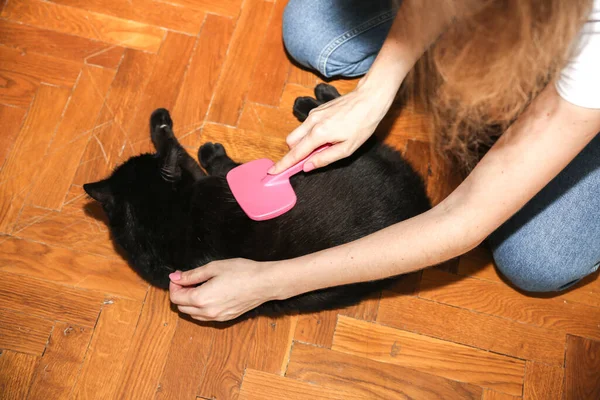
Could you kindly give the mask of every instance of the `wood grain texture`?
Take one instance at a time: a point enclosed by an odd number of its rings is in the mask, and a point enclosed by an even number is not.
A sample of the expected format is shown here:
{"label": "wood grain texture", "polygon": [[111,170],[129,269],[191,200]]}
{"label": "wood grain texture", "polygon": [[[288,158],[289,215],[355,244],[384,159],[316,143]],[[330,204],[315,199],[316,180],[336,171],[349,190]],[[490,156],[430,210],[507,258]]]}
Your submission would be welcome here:
{"label": "wood grain texture", "polygon": [[216,331],[211,351],[206,364],[205,373],[198,389],[198,396],[207,398],[226,399],[236,399],[238,395],[248,357],[248,344],[252,339],[255,332],[256,325],[254,320],[247,320],[230,326],[218,324],[220,329]]}
{"label": "wood grain texture", "polygon": [[239,128],[258,132],[262,132],[268,135],[280,137],[283,139],[296,128],[301,125],[293,114],[291,109],[274,108],[269,106],[265,106],[260,104],[247,102],[244,107],[238,124]]}
{"label": "wood grain texture", "polygon": [[405,330],[494,352],[524,359],[537,360],[557,365],[562,363],[564,355],[563,344],[564,338],[551,330],[519,323],[489,315],[474,313],[469,310],[458,308],[408,296],[382,296],[378,313],[377,322]]}
{"label": "wood grain texture", "polygon": [[489,389],[485,389],[483,393],[482,400],[517,400],[522,398],[519,396],[514,396],[503,393],[497,392]]}
{"label": "wood grain texture", "polygon": [[172,342],[165,366],[160,379],[158,392],[155,399],[169,399],[173,400],[186,399],[193,399],[196,395],[198,386],[205,372],[207,360],[211,350],[216,332],[212,326],[202,326],[187,319],[180,318],[177,322],[177,327]]}
{"label": "wood grain texture", "polygon": [[300,343],[295,343],[292,352],[286,375],[288,377],[339,390],[352,387],[352,392],[373,399],[419,399],[423,398],[452,399],[480,399],[482,392],[481,388],[469,384],[452,381],[399,366],[381,363],[366,359]]}
{"label": "wood grain texture", "polygon": [[164,30],[154,26],[84,10],[36,0],[11,0],[4,8],[1,15],[5,19],[64,33],[132,48],[154,52],[158,50],[165,34]]}
{"label": "wood grain texture", "polygon": [[96,0],[92,2],[84,0],[53,0],[54,3],[65,5],[116,17],[121,19],[134,21],[154,26],[160,27],[193,35],[197,34],[204,19],[205,13],[201,11],[192,9],[184,9],[168,2],[161,2],[150,0],[120,1],[116,0]]}
{"label": "wood grain texture", "polygon": [[288,0],[277,0],[274,7],[262,47],[260,51],[259,60],[254,70],[251,80],[250,90],[248,96],[248,100],[254,102],[274,106],[278,104],[288,77],[290,63],[289,62],[285,52],[282,35],[281,36],[284,10],[287,4]]}
{"label": "wood grain texture", "polygon": [[197,10],[209,12],[215,14],[231,17],[236,17],[239,13],[242,4],[242,0],[226,0],[222,1],[208,0],[156,0],[160,2],[175,4],[185,8],[187,10]]}
{"label": "wood grain texture", "polygon": [[42,318],[35,317],[22,313],[12,312],[14,311],[0,309],[0,349],[5,349],[39,356],[43,354],[48,340],[54,324],[53,322]]}
{"label": "wood grain texture", "polygon": [[296,84],[307,87],[311,89],[317,84],[317,77],[314,72],[308,70],[308,69],[299,66],[294,63],[293,62],[289,69],[288,79],[288,83]]}
{"label": "wood grain texture", "polygon": [[92,55],[86,59],[86,63],[92,65],[113,69],[118,68],[121,61],[123,57],[125,49],[119,46],[111,46],[106,50]]}
{"label": "wood grain texture", "polygon": [[36,370],[29,395],[33,399],[38,398],[69,399],[76,380],[93,332],[94,330],[65,323],[56,323],[45,352],[41,358]]}
{"label": "wood grain texture", "polygon": [[514,395],[522,394],[525,363],[520,360],[412,333],[340,316],[336,328],[331,349],[340,352],[405,367],[454,380],[464,382]]}
{"label": "wood grain texture", "polygon": [[44,167],[32,189],[28,204],[44,208],[57,210],[61,208],[77,169],[84,151],[94,127],[104,99],[114,77],[114,71],[93,67],[86,66],[81,70],[81,75],[74,89],[62,120],[43,160]]}
{"label": "wood grain texture", "polygon": [[170,344],[174,334],[178,318],[177,313],[172,310],[167,291],[151,287],[146,298],[139,321],[136,328],[133,340],[126,358],[123,364],[123,368],[116,397],[127,399],[146,399],[153,398],[158,388],[158,382],[167,359]]}
{"label": "wood grain texture", "polygon": [[348,388],[344,390],[334,389],[286,378],[256,370],[248,369],[245,374],[238,400],[300,400],[304,399],[327,400],[366,400],[370,397],[353,393],[352,388]]}
{"label": "wood grain texture", "polygon": [[12,48],[4,46],[0,46],[0,70],[18,71],[23,74],[31,77],[41,82],[60,86],[71,87],[75,82],[79,74],[81,65],[76,62],[34,53],[28,53]]}
{"label": "wood grain texture", "polygon": [[294,340],[299,342],[312,344],[327,348],[331,347],[337,319],[337,310],[327,310],[316,313],[304,314],[299,316],[294,336]]}
{"label": "wood grain texture", "polygon": [[526,367],[526,373],[524,391],[523,396],[524,400],[557,400],[563,398],[564,368],[560,367],[548,365],[541,363],[528,361]]}
{"label": "wood grain texture", "polygon": [[45,152],[54,134],[56,128],[62,116],[62,112],[70,93],[69,89],[43,85],[39,90],[14,143],[13,147],[0,173],[0,232],[10,233],[24,204],[31,186],[31,182],[35,172],[39,167],[40,152]]}
{"label": "wood grain texture", "polygon": [[128,133],[129,140],[134,142],[140,139],[146,139],[149,135],[149,122],[151,113],[159,107],[172,109],[175,105],[189,60],[195,43],[195,37],[169,32],[166,37],[156,58],[156,62],[143,94],[137,99],[138,105],[135,117],[129,116],[132,120]]}
{"label": "wood grain texture", "polygon": [[14,352],[5,350],[0,353],[0,393],[5,399],[16,400],[26,400],[38,360],[38,358],[32,355]]}
{"label": "wood grain texture", "polygon": [[44,279],[76,288],[92,290],[107,294],[112,294],[138,300],[143,300],[146,294],[147,284],[143,282],[139,276],[133,272],[124,260],[117,261],[70,250],[14,238],[10,238],[2,244],[0,251],[0,271],[36,278]]}
{"label": "wood grain texture", "polygon": [[255,322],[255,331],[252,341],[249,345],[249,354],[246,368],[257,370],[274,374],[283,374],[285,370],[285,365],[286,356],[289,352],[297,321],[297,317],[285,316],[277,318],[273,318],[264,316],[258,316]]}
{"label": "wood grain texture", "polygon": [[[600,319],[600,309],[555,298],[540,298],[532,297],[522,294],[507,286],[492,282],[476,279],[460,278],[442,271],[431,269],[424,272],[422,278],[420,296],[434,301],[497,316],[526,324],[550,329],[564,334],[567,332],[593,338],[600,338],[600,329],[597,324]],[[465,297],[463,293],[471,293],[470,297]]]}
{"label": "wood grain texture", "polygon": [[104,297],[97,293],[71,288],[40,280],[8,273],[0,272],[0,279],[3,283],[0,287],[0,308],[4,308],[46,319],[62,321],[71,321],[84,327],[94,327]]}
{"label": "wood grain texture", "polygon": [[19,108],[2,105],[0,103],[0,119],[3,123],[5,127],[2,135],[0,135],[0,169],[1,169],[7,156],[13,145],[13,143],[18,133],[23,121],[25,115],[25,111]]}
{"label": "wood grain texture", "polygon": [[[13,106],[16,107],[28,108],[32,102],[40,83],[39,79],[17,71],[8,71],[0,70],[0,104]],[[18,127],[13,126],[13,129]]]}
{"label": "wood grain texture", "polygon": [[565,396],[566,399],[596,399],[600,398],[600,342],[584,338],[569,335],[567,338],[566,363]]}
{"label": "wood grain texture", "polygon": [[202,125],[210,104],[223,64],[234,27],[234,21],[228,18],[214,15],[207,15],[206,19],[201,31],[184,80],[172,113],[172,118],[176,122],[175,127],[178,137],[182,137]]}
{"label": "wood grain texture", "polygon": [[[260,0],[247,0],[237,23],[228,51],[228,56],[223,68],[208,115],[208,120],[233,126],[237,124],[242,107],[248,92],[248,87],[254,67],[258,59],[261,44],[268,25],[263,22],[269,19],[273,6],[271,2]],[[240,60],[245,60],[241,64]]]}
{"label": "wood grain texture", "polygon": [[100,316],[96,325],[94,333],[72,395],[73,399],[93,399],[97,398],[108,399],[116,398],[119,387],[119,381],[125,360],[131,345],[142,306],[142,302],[116,298],[107,298],[104,302]]}
{"label": "wood grain texture", "polygon": [[9,47],[15,48],[22,53],[37,53],[56,58],[69,60],[80,64],[90,57],[103,52],[115,46],[99,41],[71,35],[63,33],[2,19],[0,22],[0,44]]}

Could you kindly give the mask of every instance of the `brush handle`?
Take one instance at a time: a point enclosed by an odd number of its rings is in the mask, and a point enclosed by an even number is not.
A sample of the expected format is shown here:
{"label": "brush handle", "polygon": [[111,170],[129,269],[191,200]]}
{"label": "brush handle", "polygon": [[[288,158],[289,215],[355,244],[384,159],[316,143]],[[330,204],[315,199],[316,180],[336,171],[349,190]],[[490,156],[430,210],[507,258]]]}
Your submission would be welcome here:
{"label": "brush handle", "polygon": [[289,180],[289,178],[299,172],[303,171],[303,167],[306,161],[315,154],[320,152],[332,146],[330,144],[326,144],[319,147],[312,152],[310,154],[294,165],[278,174],[272,175],[267,174],[266,178],[263,178],[263,182],[265,186],[270,186],[285,182]]}

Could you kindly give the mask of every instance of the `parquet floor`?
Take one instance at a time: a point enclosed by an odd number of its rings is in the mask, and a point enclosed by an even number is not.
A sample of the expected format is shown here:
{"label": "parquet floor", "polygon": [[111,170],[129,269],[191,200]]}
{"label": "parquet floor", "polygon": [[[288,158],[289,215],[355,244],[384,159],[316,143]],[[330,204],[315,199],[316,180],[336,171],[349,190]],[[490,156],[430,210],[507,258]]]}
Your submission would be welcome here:
{"label": "parquet floor", "polygon": [[[318,78],[290,64],[282,48],[280,30],[285,0],[0,0],[0,276],[0,399],[142,399],[482,399],[600,399],[600,281],[597,274],[561,296],[542,298],[525,296],[505,284],[495,271],[488,252],[481,248],[443,266],[408,276],[396,289],[344,310],[276,319],[261,318],[231,326],[199,326],[179,317],[171,308],[166,292],[147,287],[127,266],[110,241],[102,214],[83,194],[82,184],[105,176],[115,164],[150,147],[147,124],[151,110],[162,106],[171,109],[178,137],[193,152],[205,141],[221,141],[233,157],[243,161],[262,156],[279,157],[285,152],[284,136],[298,125],[290,111],[295,96],[310,94]],[[428,190],[435,202],[441,200],[451,176],[430,157],[422,116],[406,107],[384,123],[388,141],[403,151],[428,181]],[[349,92],[357,81],[334,81],[341,92]]]}

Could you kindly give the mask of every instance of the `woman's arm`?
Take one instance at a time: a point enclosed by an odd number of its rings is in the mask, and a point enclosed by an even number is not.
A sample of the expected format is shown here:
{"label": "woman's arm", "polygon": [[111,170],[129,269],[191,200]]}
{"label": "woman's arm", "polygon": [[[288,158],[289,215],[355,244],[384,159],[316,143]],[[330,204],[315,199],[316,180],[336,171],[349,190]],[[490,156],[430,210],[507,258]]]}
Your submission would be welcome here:
{"label": "woman's arm", "polygon": [[333,143],[332,147],[312,157],[309,161],[316,168],[320,168],[351,154],[370,137],[389,109],[402,82],[410,70],[425,51],[442,32],[446,30],[453,19],[458,17],[472,7],[473,0],[440,1],[436,0],[404,0],[401,5],[388,35],[369,72],[363,77],[355,90],[323,105],[312,111],[307,120],[287,137],[287,142],[291,149],[269,172],[274,174],[282,171],[295,164],[318,147],[326,143]]}
{"label": "woman's arm", "polygon": [[[199,320],[230,320],[269,300],[284,299],[310,291],[328,287],[395,276],[437,264],[462,254],[476,246],[527,202],[567,165],[600,130],[600,111],[574,106],[559,97],[553,85],[549,85],[532,103],[526,111],[492,148],[467,178],[449,197],[427,212],[350,243],[295,259],[266,263],[237,259],[214,262],[194,270],[173,274],[170,290],[172,301],[179,306],[179,310]],[[199,287],[190,286],[207,281]]]}
{"label": "woman's arm", "polygon": [[269,268],[268,273],[273,285],[272,298],[281,299],[321,288],[362,281],[373,280],[406,273],[440,263],[460,255],[475,247],[523,206],[570,162],[600,130],[600,110],[586,109],[568,103],[557,94],[554,85],[549,85],[532,103],[525,113],[507,131],[460,186],[447,198],[429,211],[348,244],[295,259],[276,263]]}

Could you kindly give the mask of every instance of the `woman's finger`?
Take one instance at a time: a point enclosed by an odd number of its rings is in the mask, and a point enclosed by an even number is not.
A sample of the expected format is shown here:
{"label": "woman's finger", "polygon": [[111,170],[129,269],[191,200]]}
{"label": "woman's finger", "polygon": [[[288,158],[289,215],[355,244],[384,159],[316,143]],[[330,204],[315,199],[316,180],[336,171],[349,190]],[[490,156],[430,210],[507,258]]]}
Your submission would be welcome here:
{"label": "woman's finger", "polygon": [[300,126],[295,129],[287,136],[286,141],[287,144],[290,149],[294,147],[298,142],[308,134],[314,125],[314,119],[310,117],[303,122]]}
{"label": "woman's finger", "polygon": [[169,275],[170,280],[175,283],[181,286],[186,286],[195,285],[206,281],[213,277],[214,275],[209,263],[207,265],[183,272],[177,271]]}
{"label": "woman's finger", "polygon": [[320,146],[328,142],[321,134],[321,139],[316,139],[314,134],[314,129],[318,129],[318,124],[312,131],[301,139],[296,146],[295,146],[277,163],[267,172],[270,174],[277,174],[291,167],[303,159]]}
{"label": "woman's finger", "polygon": [[[343,158],[347,157],[350,153],[346,150],[344,142],[334,145],[328,149],[318,153],[308,159],[305,165],[304,170],[307,172],[313,169],[320,168],[324,167]],[[312,164],[311,166],[307,168],[308,164]]]}
{"label": "woman's finger", "polygon": [[172,282],[171,281],[169,288],[170,299],[172,303],[181,306],[193,306],[193,290],[197,288],[193,287],[183,287]]}

